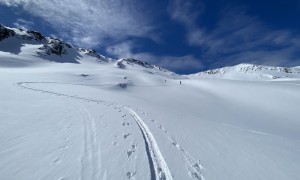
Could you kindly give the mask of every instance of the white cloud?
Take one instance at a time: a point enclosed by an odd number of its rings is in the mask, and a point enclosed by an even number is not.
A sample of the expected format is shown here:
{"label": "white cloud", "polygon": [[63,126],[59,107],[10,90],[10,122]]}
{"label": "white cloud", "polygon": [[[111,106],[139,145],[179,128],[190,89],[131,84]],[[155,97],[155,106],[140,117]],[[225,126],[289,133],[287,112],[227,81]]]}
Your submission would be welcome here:
{"label": "white cloud", "polygon": [[185,27],[187,31],[186,38],[189,45],[202,45],[205,40],[205,32],[199,26],[198,28],[197,22],[199,17],[203,12],[205,8],[204,4],[201,1],[197,0],[192,0],[188,1],[184,0],[171,0],[169,4],[167,9],[170,17],[175,21],[181,24]]}
{"label": "white cloud", "polygon": [[2,2],[0,2],[0,3],[4,4],[8,6],[17,6],[25,4],[27,1],[28,0],[2,0]]}
{"label": "white cloud", "polygon": [[[215,27],[209,31],[199,25],[199,19],[201,15],[194,6],[195,5],[201,6],[201,1],[171,0],[168,9],[170,18],[179,23],[186,28],[186,41],[191,46],[199,47],[202,53],[202,59],[205,59],[207,64],[215,64],[215,66],[233,65],[244,62],[271,65],[289,65],[299,63],[299,59],[297,59],[298,49],[300,49],[300,39],[299,32],[286,29],[284,30],[275,30],[268,27],[257,17],[247,14],[247,9],[244,7],[233,7],[222,9],[220,16],[220,20],[216,23]],[[203,12],[204,8],[200,8],[200,12]]]}
{"label": "white cloud", "polygon": [[[297,54],[300,47],[300,36],[291,30],[274,30],[269,28],[256,17],[250,16],[243,11],[238,9],[229,9],[223,13],[223,19],[219,22],[214,30],[207,34],[207,38],[204,46],[206,49],[206,56],[218,56],[220,60],[224,57],[230,58],[230,61],[238,63],[245,62],[251,62],[256,64],[275,65],[287,66],[297,61]],[[227,61],[222,62],[225,64],[231,63]]]}
{"label": "white cloud", "polygon": [[119,44],[114,45],[107,48],[106,51],[117,58],[127,58],[129,57],[149,62],[149,63],[156,64],[168,69],[179,72],[188,71],[198,71],[202,69],[203,65],[200,60],[196,58],[192,55],[178,56],[180,57],[174,56],[164,56],[166,55],[161,56],[143,52],[137,53],[133,53],[133,49],[137,47],[137,45],[131,41],[126,41]]}
{"label": "white cloud", "polygon": [[13,23],[15,27],[16,26],[18,28],[20,28],[26,30],[32,29],[32,26],[35,24],[31,21],[29,21],[22,19],[18,18],[20,19],[15,20],[17,21]]}
{"label": "white cloud", "polygon": [[214,66],[218,67],[226,65],[235,65],[241,63],[248,63],[265,65],[276,66],[299,66],[300,61],[299,57],[292,55],[296,52],[294,51],[296,50],[287,48],[285,49],[273,51],[265,51],[261,50],[253,51],[245,51],[241,52],[222,58],[215,62]]}
{"label": "white cloud", "polygon": [[78,44],[85,46],[94,46],[98,44],[104,44],[106,39],[115,40],[121,40],[129,36],[142,37],[150,36],[151,32],[154,28],[151,24],[151,19],[149,16],[150,11],[147,7],[147,2],[135,0],[130,0],[126,1],[120,0],[53,0],[2,0],[0,3],[10,6],[18,6],[23,8],[24,10],[33,15],[43,19],[55,28],[65,38],[73,37],[71,40]]}
{"label": "white cloud", "polygon": [[129,58],[134,56],[132,52],[132,48],[134,45],[132,41],[127,41],[107,47],[106,50],[108,53],[116,57],[117,58]]}
{"label": "white cloud", "polygon": [[185,0],[171,0],[169,3],[168,8],[168,12],[171,18],[176,21],[185,25],[186,26],[191,26],[191,27],[195,25],[195,23],[200,15],[204,10],[204,5],[201,1],[195,0],[183,1]]}

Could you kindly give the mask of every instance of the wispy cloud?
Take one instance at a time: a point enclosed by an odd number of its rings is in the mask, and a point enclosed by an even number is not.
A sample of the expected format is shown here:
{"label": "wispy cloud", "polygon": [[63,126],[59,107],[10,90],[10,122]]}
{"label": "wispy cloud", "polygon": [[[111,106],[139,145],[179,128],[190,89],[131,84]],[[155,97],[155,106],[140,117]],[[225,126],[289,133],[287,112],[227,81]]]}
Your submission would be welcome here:
{"label": "wispy cloud", "polygon": [[[208,31],[200,25],[199,20],[197,22],[201,15],[193,5],[198,3],[200,7],[202,2],[198,1],[192,5],[190,1],[178,0],[172,0],[168,8],[169,16],[175,21],[179,23],[186,28],[186,40],[188,45],[198,47],[201,49],[203,58],[210,64],[214,64],[213,66],[233,65],[238,63],[249,62],[258,64],[279,65],[286,65],[298,63],[300,62],[298,50],[300,47],[300,41],[299,32],[287,29],[279,29],[275,30],[268,27],[257,17],[247,14],[247,7],[225,7],[221,13],[220,19],[216,24],[215,28]],[[203,12],[204,8],[203,9],[199,12]]]}
{"label": "wispy cloud", "polygon": [[[193,70],[199,70],[203,67],[209,68],[235,64],[245,62],[251,62],[259,64],[280,65],[284,66],[291,64],[300,63],[299,55],[300,43],[299,30],[283,29],[276,29],[269,27],[259,18],[247,13],[247,8],[229,6],[224,8],[222,12],[216,12],[220,15],[217,22],[212,22],[213,26],[207,27],[201,21],[206,12],[204,1],[198,0],[169,0],[168,3],[159,3],[155,0],[146,1],[136,0],[58,0],[0,0],[0,4],[12,7],[23,8],[26,12],[42,19],[59,33],[56,36],[82,47],[105,47],[108,53],[117,57],[132,57],[147,61],[164,66],[173,70],[182,70],[190,68]],[[185,45],[180,44],[179,47],[183,47],[187,53],[178,57],[167,54],[160,55],[156,55],[150,52],[143,52],[137,51],[137,39],[151,39],[156,42],[161,42],[169,45],[164,38],[164,34],[170,29],[162,29],[159,24],[163,24],[170,19],[179,25],[183,26],[186,31],[185,36]],[[15,22],[15,26],[27,28],[31,26],[30,21],[24,21],[24,19],[20,19]],[[168,14],[167,18],[159,15],[164,15]],[[174,42],[182,41],[180,38]],[[168,51],[171,55],[176,53]],[[161,44],[157,43],[157,49]],[[196,53],[194,49],[199,49]],[[192,56],[190,52],[195,53]]]}
{"label": "wispy cloud", "polygon": [[214,66],[221,67],[225,65],[223,64],[229,65],[233,65],[238,64],[244,62],[248,63],[265,65],[276,66],[299,66],[300,61],[299,57],[294,55],[296,50],[288,48],[285,48],[285,49],[273,51],[255,50],[257,51],[245,51],[237,53],[231,55],[218,58],[214,63]]}
{"label": "wispy cloud", "polygon": [[117,58],[128,58],[133,57],[132,48],[134,47],[134,43],[131,41],[124,41],[124,42],[107,47],[106,50],[108,53],[116,57]]}
{"label": "wispy cloud", "polygon": [[187,26],[191,27],[195,26],[195,23],[200,15],[201,15],[205,8],[204,9],[204,5],[201,1],[193,0],[186,1],[182,0],[171,0],[169,3],[168,8],[168,12],[173,20],[175,20]]}
{"label": "wispy cloud", "polygon": [[204,12],[205,8],[204,4],[200,1],[196,0],[184,1],[186,0],[171,0],[169,3],[167,10],[171,18],[172,19],[177,22],[181,24],[186,28],[187,32],[186,39],[187,37],[187,42],[191,45],[202,45],[205,39],[204,31],[200,28],[199,28],[197,23],[199,16]]}
{"label": "wispy cloud", "polygon": [[230,9],[222,14],[223,18],[211,32],[206,34],[205,46],[207,47],[209,52],[231,53],[248,50],[250,49],[254,50],[258,49],[261,50],[269,48],[279,48],[290,45],[293,45],[292,38],[293,34],[287,30],[273,30],[266,27],[258,18],[248,15],[243,11]]}
{"label": "wispy cloud", "polygon": [[243,62],[251,62],[257,64],[261,64],[281,66],[286,66],[300,62],[298,51],[300,47],[300,37],[296,31],[284,29],[282,30],[276,30],[268,28],[260,19],[249,15],[243,11],[235,9],[229,9],[222,14],[224,18],[220,21],[215,29],[211,32],[207,34],[207,38],[205,42],[206,54],[208,56],[213,56],[222,57],[218,59],[232,59],[222,62],[225,64],[233,64],[232,62],[240,63]]}
{"label": "wispy cloud", "polygon": [[31,21],[29,21],[22,19],[18,18],[20,19],[15,20],[17,21],[13,23],[15,27],[16,26],[18,28],[24,29],[29,30],[27,29],[32,29],[32,26],[35,24]]}
{"label": "wispy cloud", "polygon": [[8,6],[20,7],[29,13],[43,19],[51,25],[65,38],[72,37],[71,41],[84,46],[94,46],[100,44],[105,44],[106,40],[116,41],[124,39],[129,36],[138,37],[151,37],[151,33],[154,28],[151,24],[150,11],[147,7],[148,3],[143,1],[133,0],[124,1],[122,0],[63,0],[65,1],[57,0],[2,0],[0,3],[4,4]]}
{"label": "wispy cloud", "polygon": [[134,52],[134,50],[138,45],[135,43],[131,41],[126,41],[119,44],[117,44],[113,46],[107,47],[106,51],[117,58],[124,58],[128,57],[135,58],[137,59],[146,61],[150,63],[159,65],[169,69],[177,72],[194,71],[198,71],[203,68],[203,65],[200,60],[193,56],[194,55],[177,56],[155,55],[151,53],[144,53],[146,52],[138,53]]}

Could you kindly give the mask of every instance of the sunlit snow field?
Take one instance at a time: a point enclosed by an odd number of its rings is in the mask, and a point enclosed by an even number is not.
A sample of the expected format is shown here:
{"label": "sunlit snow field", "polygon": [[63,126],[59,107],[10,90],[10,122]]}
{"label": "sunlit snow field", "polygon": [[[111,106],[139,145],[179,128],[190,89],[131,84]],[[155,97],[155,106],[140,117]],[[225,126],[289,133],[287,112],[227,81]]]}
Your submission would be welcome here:
{"label": "sunlit snow field", "polygon": [[[148,69],[135,64],[126,64],[126,68],[118,68],[114,62],[101,63],[90,60],[80,60],[80,64],[45,62],[34,64],[42,60],[29,58],[24,64],[17,67],[11,64],[19,64],[22,60],[6,53],[1,53],[0,82],[0,179],[9,179],[13,180],[26,179],[56,180],[61,179],[84,179],[88,180],[105,179],[181,179],[231,180],[252,179],[293,180],[300,179],[300,81],[298,77],[272,80],[251,79],[251,81],[213,78],[209,79],[198,76],[182,76],[157,69]],[[9,60],[10,65],[5,66]]]}

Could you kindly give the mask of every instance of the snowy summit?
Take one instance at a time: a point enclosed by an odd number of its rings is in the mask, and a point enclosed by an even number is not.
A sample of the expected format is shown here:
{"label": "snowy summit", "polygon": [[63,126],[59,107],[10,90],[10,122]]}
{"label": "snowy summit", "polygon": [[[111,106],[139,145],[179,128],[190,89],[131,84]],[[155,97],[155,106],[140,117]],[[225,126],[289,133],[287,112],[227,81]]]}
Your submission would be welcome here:
{"label": "snowy summit", "polygon": [[75,47],[58,39],[46,37],[38,32],[0,26],[0,73],[1,77],[0,98],[0,179],[25,180],[37,179],[50,180],[58,179],[83,180],[110,179],[115,180],[125,179],[148,180],[243,180],[293,180],[300,179],[300,110],[300,67],[275,67],[247,64],[243,64],[187,75],[179,75],[162,67],[132,58],[112,59],[99,54],[94,50]]}
{"label": "snowy summit", "polygon": [[240,64],[235,66],[216,69],[206,71],[195,74],[195,76],[206,78],[228,79],[237,80],[266,80],[281,79],[288,78],[289,80],[293,79],[297,80],[298,77],[299,79],[300,71],[300,66],[288,68],[286,67],[275,67],[259,65],[247,64]]}

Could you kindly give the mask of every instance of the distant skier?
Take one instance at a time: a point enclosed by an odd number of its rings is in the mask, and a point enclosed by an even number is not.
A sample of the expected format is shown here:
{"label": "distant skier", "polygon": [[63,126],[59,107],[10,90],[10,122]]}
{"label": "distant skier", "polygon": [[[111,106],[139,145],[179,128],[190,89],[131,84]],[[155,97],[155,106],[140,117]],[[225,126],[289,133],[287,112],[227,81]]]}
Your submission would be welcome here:
{"label": "distant skier", "polygon": [[180,86],[182,84],[181,80],[180,82]]}

